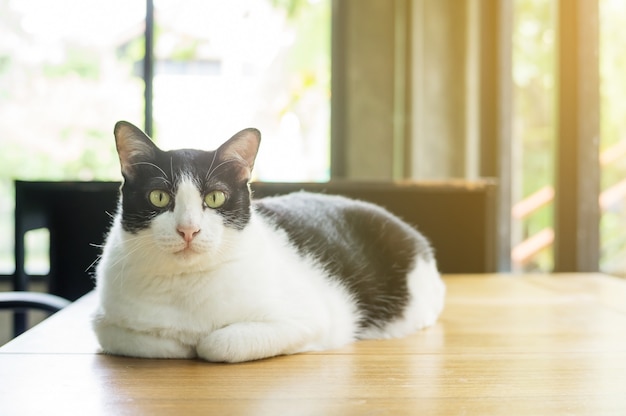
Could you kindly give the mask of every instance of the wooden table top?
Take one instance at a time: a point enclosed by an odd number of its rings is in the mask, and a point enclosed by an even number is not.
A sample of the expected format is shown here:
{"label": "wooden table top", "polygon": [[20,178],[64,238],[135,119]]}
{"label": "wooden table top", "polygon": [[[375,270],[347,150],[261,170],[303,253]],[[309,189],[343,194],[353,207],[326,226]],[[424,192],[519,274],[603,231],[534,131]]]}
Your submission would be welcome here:
{"label": "wooden table top", "polygon": [[89,326],[89,316],[96,300],[91,293],[0,349],[0,415],[28,415],[51,414],[76,415],[244,414],[257,415],[386,415],[390,414],[459,415],[626,415],[626,281],[598,274],[526,275],[456,275],[444,277],[448,288],[447,306],[438,324],[404,339],[359,342],[338,350],[279,357],[241,364],[214,364],[196,360],[149,360],[98,355],[97,344]]}

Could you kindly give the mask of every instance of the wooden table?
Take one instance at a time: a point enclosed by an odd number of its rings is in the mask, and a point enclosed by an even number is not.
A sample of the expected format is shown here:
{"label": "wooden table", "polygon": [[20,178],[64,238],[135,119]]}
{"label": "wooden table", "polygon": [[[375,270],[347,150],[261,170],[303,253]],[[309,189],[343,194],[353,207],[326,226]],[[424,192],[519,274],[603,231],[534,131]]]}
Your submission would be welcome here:
{"label": "wooden table", "polygon": [[100,355],[87,321],[95,300],[92,293],[0,349],[0,415],[157,415],[161,414],[340,415],[394,415],[413,414],[434,415],[626,415],[626,281],[597,274],[531,276],[479,275],[447,275],[448,297],[445,311],[438,325],[404,339],[359,342],[339,350],[282,357],[235,365],[215,364],[194,360],[144,360]]}

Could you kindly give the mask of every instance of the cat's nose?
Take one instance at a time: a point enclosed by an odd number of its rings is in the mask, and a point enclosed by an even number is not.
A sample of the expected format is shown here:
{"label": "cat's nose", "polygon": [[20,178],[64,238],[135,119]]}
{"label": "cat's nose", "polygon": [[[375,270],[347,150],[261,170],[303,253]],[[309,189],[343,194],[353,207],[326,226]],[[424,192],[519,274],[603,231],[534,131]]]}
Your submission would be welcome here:
{"label": "cat's nose", "polygon": [[177,229],[178,234],[187,242],[191,242],[200,231],[200,229],[196,227],[192,226],[179,226]]}

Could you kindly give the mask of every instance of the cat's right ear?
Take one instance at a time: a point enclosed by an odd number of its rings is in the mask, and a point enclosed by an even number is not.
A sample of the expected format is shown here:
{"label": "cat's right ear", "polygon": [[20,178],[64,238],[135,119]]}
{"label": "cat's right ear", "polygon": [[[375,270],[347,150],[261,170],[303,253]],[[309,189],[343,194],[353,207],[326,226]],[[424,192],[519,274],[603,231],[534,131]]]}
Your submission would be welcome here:
{"label": "cat's right ear", "polygon": [[122,174],[126,178],[131,178],[134,176],[135,168],[140,162],[153,160],[158,149],[149,137],[140,129],[128,122],[124,121],[118,121],[115,126],[114,130],[114,134],[116,142],[117,151],[119,156]]}

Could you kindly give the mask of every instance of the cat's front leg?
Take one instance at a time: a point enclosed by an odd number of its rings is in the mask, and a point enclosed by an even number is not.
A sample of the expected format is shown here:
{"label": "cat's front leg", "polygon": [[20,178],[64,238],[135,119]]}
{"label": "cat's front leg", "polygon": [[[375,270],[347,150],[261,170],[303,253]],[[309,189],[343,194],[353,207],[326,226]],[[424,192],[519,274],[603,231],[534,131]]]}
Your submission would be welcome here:
{"label": "cat's front leg", "polygon": [[183,344],[178,340],[161,336],[147,332],[142,332],[111,324],[95,321],[94,326],[97,337],[104,353],[118,355],[147,358],[195,358],[196,356],[194,348],[188,345]]}
{"label": "cat's front leg", "polygon": [[242,322],[229,325],[214,331],[199,341],[196,351],[197,356],[208,361],[217,362],[240,362],[261,359],[279,355],[302,352],[304,346],[311,341],[311,333],[297,325],[278,322]]}

